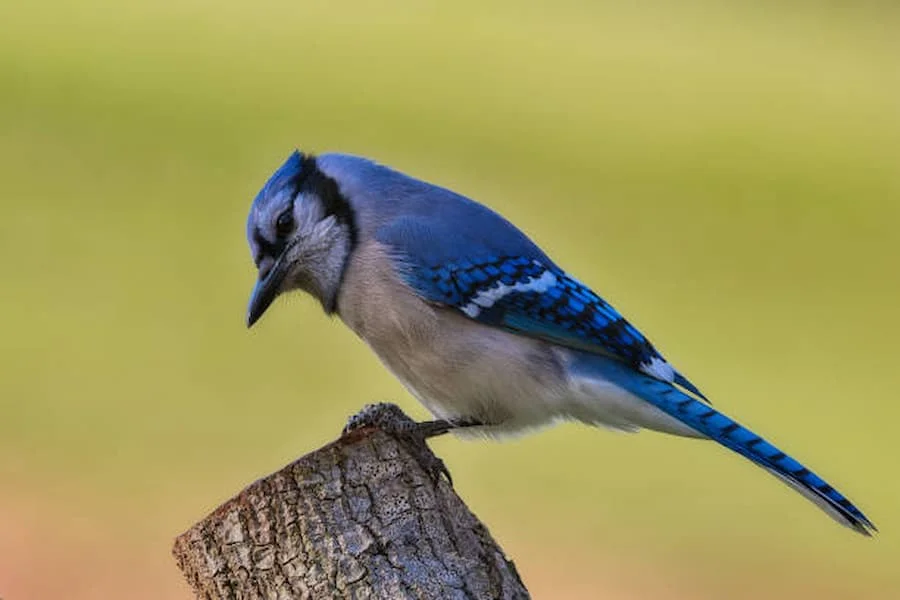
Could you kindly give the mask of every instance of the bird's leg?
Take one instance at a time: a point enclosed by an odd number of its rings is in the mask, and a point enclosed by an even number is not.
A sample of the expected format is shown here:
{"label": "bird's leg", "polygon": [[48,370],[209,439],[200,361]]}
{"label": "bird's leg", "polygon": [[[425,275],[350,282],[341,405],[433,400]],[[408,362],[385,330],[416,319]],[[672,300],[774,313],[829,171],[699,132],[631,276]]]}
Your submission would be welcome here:
{"label": "bird's leg", "polygon": [[362,410],[350,417],[341,434],[346,435],[351,432],[366,427],[372,427],[377,428],[401,442],[423,469],[436,483],[443,474],[452,486],[452,478],[444,462],[433,453],[426,443],[426,439],[430,436],[423,432],[419,424],[408,416],[396,405],[392,403],[378,403],[365,405]]}
{"label": "bird's leg", "polygon": [[473,419],[466,419],[464,420],[437,420],[420,422],[416,424],[425,440],[426,439],[443,435],[457,429],[482,426],[485,424]]}
{"label": "bird's leg", "polygon": [[342,432],[342,436],[364,427],[375,427],[393,436],[403,443],[424,470],[436,481],[444,475],[452,486],[452,478],[444,462],[433,453],[426,443],[426,439],[444,434],[458,427],[476,426],[480,424],[473,421],[453,422],[443,420],[429,421],[418,423],[405,414],[398,406],[392,403],[367,404],[361,411],[349,418]]}

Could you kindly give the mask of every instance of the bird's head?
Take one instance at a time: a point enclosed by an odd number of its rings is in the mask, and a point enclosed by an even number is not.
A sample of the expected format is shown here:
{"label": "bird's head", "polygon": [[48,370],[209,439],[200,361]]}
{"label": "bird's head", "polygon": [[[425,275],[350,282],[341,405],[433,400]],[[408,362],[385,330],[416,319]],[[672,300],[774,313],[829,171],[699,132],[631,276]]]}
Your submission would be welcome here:
{"label": "bird's head", "polygon": [[253,202],[247,221],[247,233],[251,254],[258,270],[258,279],[250,299],[247,316],[248,327],[253,325],[280,294],[296,289],[304,290],[317,298],[328,313],[334,313],[338,291],[346,261],[354,245],[356,232],[352,209],[335,181],[319,170],[315,157],[294,151],[266,183]]}

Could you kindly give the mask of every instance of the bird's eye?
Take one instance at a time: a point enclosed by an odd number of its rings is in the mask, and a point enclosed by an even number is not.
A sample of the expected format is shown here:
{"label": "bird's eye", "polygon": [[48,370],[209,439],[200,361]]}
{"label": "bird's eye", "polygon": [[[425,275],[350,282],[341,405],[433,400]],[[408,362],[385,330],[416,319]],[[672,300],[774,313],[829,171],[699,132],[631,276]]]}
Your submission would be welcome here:
{"label": "bird's eye", "polygon": [[276,234],[280,237],[284,237],[293,231],[294,221],[292,211],[289,209],[279,215],[276,221]]}

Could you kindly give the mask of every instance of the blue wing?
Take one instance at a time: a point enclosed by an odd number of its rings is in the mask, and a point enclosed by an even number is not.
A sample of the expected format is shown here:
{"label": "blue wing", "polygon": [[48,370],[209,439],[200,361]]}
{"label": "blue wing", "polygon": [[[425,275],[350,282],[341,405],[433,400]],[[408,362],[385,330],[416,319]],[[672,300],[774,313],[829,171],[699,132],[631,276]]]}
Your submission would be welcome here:
{"label": "blue wing", "polygon": [[564,272],[520,232],[504,221],[497,223],[501,235],[490,235],[480,227],[462,228],[454,232],[430,219],[409,217],[399,219],[378,231],[377,238],[388,245],[396,252],[405,281],[427,300],[454,308],[480,322],[572,348],[613,357],[642,372],[664,381],[677,384],[705,399],[701,392],[688,380],[669,365],[648,339],[617,312],[614,308],[586,286]]}

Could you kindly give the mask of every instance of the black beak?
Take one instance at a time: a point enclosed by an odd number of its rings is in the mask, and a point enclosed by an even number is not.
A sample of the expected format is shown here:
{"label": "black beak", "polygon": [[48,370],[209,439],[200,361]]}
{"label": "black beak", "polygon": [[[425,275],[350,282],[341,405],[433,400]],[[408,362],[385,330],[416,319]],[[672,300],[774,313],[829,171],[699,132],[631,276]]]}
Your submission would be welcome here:
{"label": "black beak", "polygon": [[287,261],[285,260],[285,253],[283,253],[266,273],[261,272],[250,298],[247,315],[247,327],[251,327],[258,321],[280,293],[282,284],[288,271]]}

